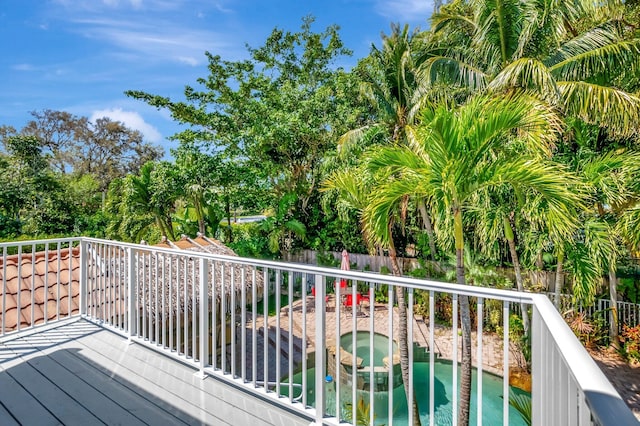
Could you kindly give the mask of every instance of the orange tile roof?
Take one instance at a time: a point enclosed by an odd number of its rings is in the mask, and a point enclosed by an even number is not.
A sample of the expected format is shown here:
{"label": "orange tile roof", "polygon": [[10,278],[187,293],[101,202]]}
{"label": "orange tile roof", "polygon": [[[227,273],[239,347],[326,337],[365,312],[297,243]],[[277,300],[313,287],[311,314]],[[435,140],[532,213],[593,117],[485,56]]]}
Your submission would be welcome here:
{"label": "orange tile roof", "polygon": [[[16,331],[19,322],[21,328],[45,322],[45,308],[47,320],[56,319],[58,310],[61,317],[68,316],[70,310],[72,315],[78,313],[79,283],[80,270],[79,266],[79,248],[70,249],[66,248],[59,251],[41,252],[7,256],[5,265],[0,255],[0,327],[4,326],[4,332]],[[72,302],[69,310],[69,301]]]}
{"label": "orange tile roof", "polygon": [[198,247],[186,236],[182,236],[181,239],[173,243],[174,246],[178,248],[183,250],[195,247]]}
{"label": "orange tile roof", "polygon": [[[48,321],[58,318],[62,318],[79,313],[80,248],[76,247],[71,249],[71,255],[68,248],[26,254],[6,256],[6,266],[0,254],[0,334],[17,330],[19,322],[21,328],[45,323],[45,312]],[[105,312],[123,312],[125,308],[123,297],[108,280],[99,283],[95,281],[105,274],[95,260],[88,259],[88,271],[87,308],[89,313],[93,313],[98,317],[108,316]],[[179,241],[173,242],[164,239],[154,246],[168,248],[187,249],[234,255],[233,251],[216,240],[199,235],[193,240],[184,235]],[[96,253],[97,258],[102,257],[102,253]],[[18,311],[18,301],[21,307]]]}

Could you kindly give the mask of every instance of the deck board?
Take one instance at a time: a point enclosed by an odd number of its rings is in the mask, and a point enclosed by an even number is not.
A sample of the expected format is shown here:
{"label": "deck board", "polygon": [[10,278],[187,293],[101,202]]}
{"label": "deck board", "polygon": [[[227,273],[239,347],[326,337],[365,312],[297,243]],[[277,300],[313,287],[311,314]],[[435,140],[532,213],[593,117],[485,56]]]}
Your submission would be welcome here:
{"label": "deck board", "polygon": [[[134,383],[146,391],[152,392],[158,397],[165,401],[170,401],[175,414],[186,413],[207,424],[229,424],[225,418],[224,407],[217,407],[212,405],[213,401],[203,391],[202,387],[205,382],[209,385],[215,385],[199,378],[194,375],[194,370],[171,359],[159,356],[151,350],[134,344],[126,347],[127,358],[119,365],[119,374],[127,377],[135,375]],[[108,332],[99,336],[90,335],[79,339],[78,343],[85,345],[86,351],[83,355],[101,364],[110,364],[112,359],[122,352],[125,343],[120,337]]]}
{"label": "deck board", "polygon": [[[25,362],[6,371],[8,375],[21,385],[36,400],[46,407],[62,424],[93,424],[102,423],[98,418],[62,390],[47,377],[32,367],[28,362]],[[24,424],[38,424],[39,418],[29,411],[26,418],[19,418],[19,421]]]}
{"label": "deck board", "polygon": [[1,420],[3,426],[12,426],[16,425],[19,426],[20,424],[14,419],[12,414],[0,403],[0,422]]}
{"label": "deck board", "polygon": [[0,343],[0,424],[28,424],[49,425],[68,424],[197,425],[233,425],[244,424],[255,426],[294,424],[307,425],[309,420],[297,416],[215,378],[202,379],[196,376],[197,369],[139,343],[128,344],[122,335],[85,320],[78,320],[28,335],[6,340]]}
{"label": "deck board", "polygon": [[[65,369],[72,375],[82,379],[89,386],[99,393],[94,396],[98,398],[106,398],[131,414],[135,418],[130,421],[135,423],[135,419],[142,419],[149,424],[185,424],[194,419],[188,418],[183,421],[176,417],[167,410],[163,409],[162,405],[172,408],[169,404],[163,404],[159,399],[154,402],[154,398],[142,392],[131,382],[120,380],[114,372],[118,365],[113,362],[114,369],[109,369],[88,359],[81,348],[77,344],[60,343],[52,347],[44,345],[45,349],[41,349],[41,353],[46,355]],[[64,338],[57,341],[68,342],[69,339]],[[101,406],[96,411],[102,411]]]}
{"label": "deck board", "polygon": [[118,382],[110,377],[108,370],[99,368],[86,368],[87,362],[83,357],[77,357],[64,351],[56,351],[49,355],[53,359],[62,365],[74,374],[81,374],[95,386],[99,389],[101,393],[127,410],[139,419],[143,419],[149,424],[183,423],[187,424],[166,410],[162,408],[161,404],[156,405],[146,397],[136,392],[130,387]]}
{"label": "deck board", "polygon": [[6,418],[13,420],[13,417],[20,419],[26,424],[25,420],[29,418],[37,418],[39,425],[47,426],[50,425],[59,425],[60,421],[55,417],[18,383],[10,376],[0,371],[0,401],[5,409],[12,414]]}
{"label": "deck board", "polygon": [[[228,411],[236,407],[244,410],[247,400],[243,394],[229,393],[214,380],[203,380],[195,375],[195,371],[171,359],[159,358],[153,351],[138,345],[132,345],[127,348],[127,368],[137,371],[141,371],[144,377],[150,378],[171,390],[181,399],[183,404],[187,405],[186,409],[194,403],[190,401],[197,401],[200,408],[210,415],[215,417],[217,424],[223,424],[230,415]],[[104,349],[105,354],[114,353],[119,337],[112,335],[88,336],[84,337],[80,340],[92,347],[96,345],[106,345]],[[271,424],[262,419],[254,417],[246,420],[246,424],[257,426]],[[226,404],[214,404],[218,399],[224,399]]]}
{"label": "deck board", "polygon": [[125,424],[133,426],[142,426],[146,424],[132,413],[114,401],[105,394],[100,392],[82,379],[86,373],[86,369],[75,374],[73,374],[50,357],[46,356],[42,356],[29,361],[31,366],[58,386],[61,390],[78,404],[90,412],[99,419],[109,419],[109,422],[117,424]]}

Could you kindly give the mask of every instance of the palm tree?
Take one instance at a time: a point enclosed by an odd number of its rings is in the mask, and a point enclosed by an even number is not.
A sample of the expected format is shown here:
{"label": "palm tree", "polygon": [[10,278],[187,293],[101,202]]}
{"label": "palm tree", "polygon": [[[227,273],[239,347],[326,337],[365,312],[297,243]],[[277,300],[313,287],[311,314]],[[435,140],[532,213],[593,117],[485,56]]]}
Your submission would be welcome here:
{"label": "palm tree", "polygon": [[578,296],[589,303],[602,276],[608,274],[611,307],[610,314],[610,345],[618,347],[617,294],[617,259],[621,256],[622,241],[632,242],[627,233],[629,229],[616,223],[623,222],[627,209],[635,204],[640,197],[637,177],[640,173],[640,153],[632,150],[622,149],[596,154],[587,148],[584,141],[580,141],[581,147],[571,162],[589,188],[589,204],[591,208],[583,211],[584,235],[582,239],[587,246],[587,259],[580,259],[580,263],[593,264],[594,276],[587,276],[590,281],[590,286],[578,286]]}
{"label": "palm tree", "polygon": [[[338,144],[341,158],[351,153],[355,144],[366,140],[370,143],[389,144],[406,144],[413,136],[413,130],[418,113],[423,106],[432,100],[432,94],[426,90],[418,73],[421,62],[421,38],[417,31],[410,31],[408,24],[402,27],[393,23],[391,27],[391,35],[382,35],[382,49],[373,46],[370,55],[358,65],[354,72],[360,80],[361,93],[374,112],[371,122],[349,131],[340,137]],[[426,233],[428,237],[431,258],[435,261],[436,249],[431,218],[424,200],[416,200]]]}
{"label": "palm tree", "polygon": [[[640,52],[640,39],[634,26],[625,20],[626,10],[633,7],[622,3],[585,0],[574,2],[548,2],[500,0],[471,2],[460,0],[444,7],[432,17],[431,48],[426,54],[428,58],[423,62],[422,75],[431,84],[447,82],[453,87],[465,89],[469,92],[508,93],[513,90],[525,90],[552,104],[566,117],[577,124],[588,123],[600,128],[602,134],[611,137],[629,137],[640,129],[640,97],[623,89],[632,87],[629,82],[637,81],[637,59]],[[580,280],[578,288],[587,299],[593,295],[593,281],[601,279],[593,274],[601,271],[595,260],[580,258],[580,254],[593,254],[570,242],[556,241],[552,244],[558,260],[556,271],[556,293],[561,290],[562,269],[567,255]],[[610,256],[609,280],[615,282],[615,263]],[[517,253],[510,241],[510,250],[515,270],[518,264]],[[593,237],[606,235],[601,228],[595,227]],[[569,126],[564,139],[570,139],[574,126]],[[505,221],[505,235],[510,234]],[[513,212],[509,220],[517,220]],[[613,300],[615,287],[611,286]],[[610,255],[616,250],[607,250]]]}
{"label": "palm tree", "polygon": [[[357,166],[335,172],[323,183],[322,191],[338,190],[341,202],[357,212],[361,216],[368,206],[375,201],[376,194],[373,190],[373,177],[367,169],[367,159]],[[409,386],[409,375],[410,371],[409,360],[408,325],[407,306],[404,288],[400,286],[395,287],[398,306],[398,338],[400,358],[401,373],[406,396],[410,395]],[[392,268],[392,273],[397,276],[401,276],[402,272],[397,260],[397,255],[392,236],[394,225],[403,220],[402,215],[398,213],[404,210],[400,207],[406,202],[406,198],[400,201],[390,210],[390,214],[386,219],[385,226],[390,237],[382,243],[379,237],[369,231],[366,225],[362,222],[365,239],[371,249],[375,247],[383,247],[388,250]],[[420,425],[419,407],[414,392],[414,396],[411,407],[413,414],[414,425]]]}
{"label": "palm tree", "polygon": [[151,213],[155,223],[162,235],[175,241],[175,236],[171,216],[174,209],[174,205],[180,194],[178,189],[180,185],[176,182],[172,167],[169,163],[161,162],[149,162],[143,165],[139,175],[130,175],[125,178],[123,198],[121,202],[130,211],[144,214]]}
{"label": "palm tree", "polygon": [[[370,56],[360,63],[354,72],[361,80],[361,91],[374,112],[372,122],[348,132],[341,137],[338,145],[340,156],[344,158],[365,142],[376,143],[381,146],[390,145],[406,145],[412,136],[417,114],[422,106],[428,101],[420,85],[420,80],[417,75],[417,32],[411,32],[407,26],[392,25],[390,35],[382,35],[382,49],[373,48]],[[371,193],[367,188],[367,182],[371,180],[362,167],[355,166],[343,171],[335,172],[325,183],[325,189],[339,189],[342,195],[342,203],[361,212],[370,201]],[[399,345],[402,376],[406,394],[409,395],[409,350],[407,337],[408,323],[405,294],[403,287],[396,287],[399,316]],[[417,199],[418,206],[429,241],[431,256],[435,261],[436,248],[431,218],[424,199]],[[388,250],[394,275],[401,276],[402,272],[397,262],[395,245],[392,238],[382,246]],[[414,395],[412,406],[414,424],[420,425],[419,409]],[[388,218],[386,225],[391,233],[395,224],[404,218],[395,215]],[[365,234],[365,240],[370,243],[376,240]],[[406,197],[401,204],[405,205],[408,201]]]}
{"label": "palm tree", "polygon": [[[546,151],[558,132],[557,117],[543,104],[529,97],[521,95],[505,98],[474,98],[456,110],[443,107],[425,110],[416,140],[409,146],[396,146],[377,149],[370,154],[369,171],[376,179],[369,204],[364,208],[362,220],[365,230],[381,244],[390,245],[392,237],[388,224],[398,203],[408,195],[429,199],[438,213],[435,217],[440,229],[453,235],[456,257],[456,283],[465,284],[464,255],[464,212],[470,208],[474,195],[486,188],[508,188],[521,191],[533,191],[546,199],[553,214],[565,220],[553,222],[559,231],[569,235],[576,227],[574,208],[580,205],[579,195],[571,189],[573,177],[560,166],[544,160],[540,153]],[[462,328],[462,360],[459,425],[468,425],[471,384],[471,331],[470,310],[468,297],[460,296],[460,312]],[[505,155],[504,147],[513,137],[515,131],[519,142],[527,147],[521,156]]]}
{"label": "palm tree", "polygon": [[[487,191],[479,196],[477,201],[478,208],[473,210],[476,216],[475,232],[482,249],[486,252],[492,252],[495,248],[495,242],[499,240],[506,240],[513,266],[518,291],[524,291],[524,284],[522,276],[520,261],[516,246],[516,222],[517,218],[515,214],[516,209],[521,208],[526,202],[524,193],[517,196],[511,191]],[[530,325],[527,305],[523,303],[520,305],[525,337],[528,336]]]}
{"label": "palm tree", "polygon": [[283,256],[290,253],[291,247],[292,237],[295,236],[303,240],[306,236],[306,228],[304,224],[292,216],[292,207],[298,199],[296,193],[287,193],[278,202],[277,206],[273,214],[269,214],[266,219],[261,222],[260,229],[267,234],[268,247],[271,252]]}
{"label": "palm tree", "polygon": [[624,15],[624,5],[592,0],[573,2],[538,2],[533,0],[517,1],[508,0],[468,2],[460,0],[442,8],[440,13],[432,15],[432,31],[437,37],[422,67],[422,75],[429,81],[448,81],[451,85],[464,87],[471,91],[505,92],[516,88],[528,90],[557,107],[566,115],[607,129],[610,134],[628,136],[636,131],[640,122],[640,97],[619,89],[616,84],[625,73],[633,74],[637,68],[637,56],[640,52],[640,37],[630,38],[626,22],[619,17]]}

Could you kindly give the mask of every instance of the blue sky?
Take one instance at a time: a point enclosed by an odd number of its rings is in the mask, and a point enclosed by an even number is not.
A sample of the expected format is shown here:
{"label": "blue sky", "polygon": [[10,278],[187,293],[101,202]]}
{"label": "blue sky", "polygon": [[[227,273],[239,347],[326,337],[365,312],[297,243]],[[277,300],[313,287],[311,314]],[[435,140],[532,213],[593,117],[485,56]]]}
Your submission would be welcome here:
{"label": "blue sky", "polygon": [[29,111],[47,109],[62,110],[94,119],[105,116],[124,122],[130,127],[140,130],[149,141],[163,146],[167,152],[175,144],[164,139],[181,129],[165,113],[123,95],[124,90],[140,90],[181,100],[184,86],[208,75],[204,52],[209,51],[231,61],[246,58],[246,45],[260,46],[274,27],[295,31],[299,29],[302,16],[311,15],[317,17],[313,29],[319,31],[334,23],[341,27],[340,33],[347,47],[354,51],[354,56],[345,60],[341,65],[348,69],[360,58],[366,56],[372,43],[380,46],[380,33],[389,33],[390,23],[397,22],[425,28],[433,6],[432,0],[263,0],[259,1],[223,0],[0,0],[0,37],[2,44],[0,59],[0,123],[22,128],[31,117]]}

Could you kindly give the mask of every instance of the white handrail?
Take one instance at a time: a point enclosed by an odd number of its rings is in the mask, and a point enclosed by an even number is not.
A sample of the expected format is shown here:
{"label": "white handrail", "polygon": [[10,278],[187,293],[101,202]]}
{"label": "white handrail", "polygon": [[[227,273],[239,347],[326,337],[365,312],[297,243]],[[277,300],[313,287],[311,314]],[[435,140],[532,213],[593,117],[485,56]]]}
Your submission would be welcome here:
{"label": "white handrail", "polygon": [[[500,300],[501,314],[507,313],[510,303],[532,305],[534,313],[533,335],[533,424],[576,424],[588,418],[601,425],[637,424],[631,412],[545,295],[378,274],[191,251],[80,237],[0,243],[4,266],[9,248],[17,248],[22,255],[24,247],[55,246],[61,254],[61,245],[80,246],[80,276],[79,311],[85,318],[105,325],[126,336],[130,341],[144,344],[194,366],[202,377],[209,375],[248,387],[248,391],[272,398],[274,403],[283,404],[320,424],[343,421],[339,407],[334,409],[333,420],[327,417],[328,398],[335,398],[335,403],[355,397],[359,380],[342,371],[342,360],[348,357],[355,366],[356,354],[342,357],[337,349],[335,358],[327,357],[327,337],[341,337],[340,321],[329,329],[325,283],[339,278],[361,283],[371,293],[374,286],[387,285],[391,296],[393,287],[409,288],[409,307],[414,303],[413,290],[426,290],[429,295],[430,346],[433,345],[434,293],[452,294],[454,318],[453,341],[457,345],[457,297],[463,295],[479,298],[487,310],[489,300]],[[292,378],[268,377],[276,371],[290,377],[295,363],[292,302],[301,298],[302,319],[301,352],[303,369],[314,365],[316,387],[314,396],[307,399],[307,379],[303,378],[301,396],[282,398],[281,391],[293,388]],[[355,310],[341,309],[336,299],[335,319],[347,314],[349,320],[343,324],[345,332],[359,330]],[[267,297],[272,286],[276,297],[275,307],[280,308],[280,297],[286,298],[290,306],[285,310],[276,309],[274,322],[269,319]],[[307,364],[307,333],[315,333],[315,362]],[[336,370],[335,389],[348,388],[331,397],[334,384],[325,384],[328,363]],[[395,337],[393,314],[395,309],[392,301],[380,306],[388,312],[389,334]],[[313,305],[316,330],[306,326],[306,312]],[[307,302],[308,282],[316,284],[316,296],[313,304]],[[257,309],[258,280],[263,284],[263,309]],[[242,356],[250,356],[250,363],[243,357],[238,374],[236,365],[237,347],[242,349]],[[476,355],[479,375],[482,371],[482,345],[478,344]],[[301,281],[301,294],[293,297],[294,276]],[[56,318],[61,318],[59,296],[49,300],[56,301]],[[481,320],[475,329],[480,340],[484,332]],[[16,335],[38,327],[28,326],[18,328]],[[1,340],[8,340],[15,333],[2,331]],[[505,332],[503,338],[504,349],[509,346],[509,334]],[[71,268],[68,277],[58,277],[58,289],[62,278],[67,279],[71,288]],[[413,313],[409,311],[409,333],[413,326]],[[370,306],[369,324],[373,324],[374,308]],[[275,327],[275,350],[269,350]],[[7,291],[6,277],[3,273],[3,294]],[[460,391],[455,386],[453,398],[456,402]],[[278,327],[289,327],[288,333],[282,334]],[[260,383],[275,383],[275,390]],[[389,368],[389,379],[394,380],[393,368]],[[458,354],[453,351],[453,362],[457,364]],[[507,378],[503,378],[505,393],[508,388]],[[280,320],[280,315],[289,315],[288,321]],[[282,337],[287,339],[287,345],[280,344]],[[239,284],[243,294],[235,294]],[[393,365],[393,352],[387,357]],[[368,386],[374,386],[370,373]],[[263,344],[264,351],[258,350],[257,344]],[[414,376],[411,362],[409,378]],[[250,294],[244,286],[253,286]],[[6,310],[4,294],[2,314]],[[281,362],[289,367],[281,370]],[[503,319],[506,331],[508,319]]]}

